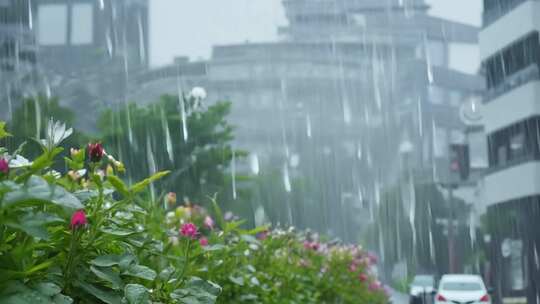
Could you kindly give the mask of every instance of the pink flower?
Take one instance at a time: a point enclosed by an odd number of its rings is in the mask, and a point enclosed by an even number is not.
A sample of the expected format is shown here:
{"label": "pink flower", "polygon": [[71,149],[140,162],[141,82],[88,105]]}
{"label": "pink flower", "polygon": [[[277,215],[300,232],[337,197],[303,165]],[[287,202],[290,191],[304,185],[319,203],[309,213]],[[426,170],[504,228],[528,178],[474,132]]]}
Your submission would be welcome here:
{"label": "pink flower", "polygon": [[192,223],[186,223],[181,226],[180,233],[182,236],[187,237],[193,239],[195,239],[198,233],[198,230],[196,226]]}
{"label": "pink flower", "polygon": [[303,243],[305,249],[311,250],[318,251],[320,247],[320,244],[317,242],[313,242],[305,241],[304,244]]}
{"label": "pink flower", "polygon": [[211,230],[215,229],[214,228],[214,224],[215,225],[214,221],[210,216],[206,216],[204,220],[204,223],[205,227]]}
{"label": "pink flower", "polygon": [[382,284],[377,280],[375,281],[371,283],[370,283],[369,287],[368,287],[370,291],[378,291],[382,288]]}
{"label": "pink flower", "polygon": [[204,237],[199,240],[199,244],[203,247],[204,247],[208,246],[209,242],[207,238]]}
{"label": "pink flower", "polygon": [[91,162],[100,162],[104,154],[104,151],[103,147],[101,143],[89,143],[87,147],[89,157]]}
{"label": "pink flower", "polygon": [[369,263],[370,265],[374,265],[378,263],[378,258],[373,253],[369,253],[368,255]]}
{"label": "pink flower", "polygon": [[366,274],[362,273],[359,275],[359,280],[362,282],[366,282],[368,280],[368,276]]}
{"label": "pink flower", "polygon": [[269,234],[269,231],[267,230],[265,230],[261,232],[256,235],[256,237],[257,239],[262,241],[267,239]]}
{"label": "pink flower", "polygon": [[6,176],[9,172],[9,165],[7,161],[3,158],[0,158],[0,173],[6,174]]}
{"label": "pink flower", "polygon": [[82,227],[87,224],[87,219],[84,210],[78,210],[72,215],[71,220],[71,229],[75,230]]}
{"label": "pink flower", "polygon": [[350,272],[356,272],[358,270],[357,266],[354,262],[350,264],[348,269],[349,269]]}

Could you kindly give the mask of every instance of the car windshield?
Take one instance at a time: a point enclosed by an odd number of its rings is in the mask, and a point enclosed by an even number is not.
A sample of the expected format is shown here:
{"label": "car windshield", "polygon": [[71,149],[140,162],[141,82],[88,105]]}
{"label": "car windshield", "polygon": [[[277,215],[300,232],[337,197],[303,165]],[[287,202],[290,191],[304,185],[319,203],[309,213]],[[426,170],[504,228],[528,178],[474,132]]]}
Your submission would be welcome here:
{"label": "car windshield", "polygon": [[451,291],[478,291],[483,289],[481,284],[477,282],[447,282],[443,284],[442,289],[442,290]]}
{"label": "car windshield", "polygon": [[417,286],[433,286],[434,284],[434,278],[429,276],[418,276],[416,277],[415,277],[412,283],[412,285]]}

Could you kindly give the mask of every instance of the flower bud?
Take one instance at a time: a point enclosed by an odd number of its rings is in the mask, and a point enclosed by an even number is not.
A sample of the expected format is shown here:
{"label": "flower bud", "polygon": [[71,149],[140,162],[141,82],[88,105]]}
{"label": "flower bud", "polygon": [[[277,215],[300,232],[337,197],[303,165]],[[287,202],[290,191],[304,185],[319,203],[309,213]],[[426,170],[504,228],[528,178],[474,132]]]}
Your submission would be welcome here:
{"label": "flower bud", "polygon": [[103,157],[104,153],[104,151],[103,147],[101,143],[90,143],[87,148],[88,150],[88,154],[91,162],[100,162]]}
{"label": "flower bud", "polygon": [[86,225],[87,224],[87,220],[85,212],[82,210],[78,210],[72,215],[71,220],[71,229],[74,230],[78,229]]}
{"label": "flower bud", "polygon": [[0,158],[0,173],[6,175],[9,173],[9,166],[8,162],[3,158]]}

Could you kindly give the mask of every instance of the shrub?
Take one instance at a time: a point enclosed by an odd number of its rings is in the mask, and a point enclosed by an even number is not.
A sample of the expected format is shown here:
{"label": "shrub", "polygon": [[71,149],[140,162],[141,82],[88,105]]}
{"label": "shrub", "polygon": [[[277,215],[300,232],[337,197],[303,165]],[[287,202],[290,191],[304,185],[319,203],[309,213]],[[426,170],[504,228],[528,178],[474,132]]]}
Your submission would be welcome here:
{"label": "shrub", "polygon": [[[167,213],[161,202],[174,203],[175,195],[160,196],[158,203],[149,200],[145,188],[168,173],[162,172],[128,187],[119,176],[125,169],[123,164],[107,153],[99,143],[93,143],[82,149],[72,149],[65,159],[66,174],[49,169],[63,149],[57,146],[72,133],[62,124],[50,121],[46,138],[39,140],[43,153],[31,162],[21,156],[22,147],[11,153],[0,147],[0,303],[111,303],[367,303],[371,304],[386,303],[387,297],[384,290],[370,270],[376,259],[360,248],[320,242],[316,235],[263,227],[250,230],[241,229],[243,222],[228,215],[224,216],[214,200],[212,213],[194,204],[187,204]],[[0,123],[0,139],[8,135]]]}

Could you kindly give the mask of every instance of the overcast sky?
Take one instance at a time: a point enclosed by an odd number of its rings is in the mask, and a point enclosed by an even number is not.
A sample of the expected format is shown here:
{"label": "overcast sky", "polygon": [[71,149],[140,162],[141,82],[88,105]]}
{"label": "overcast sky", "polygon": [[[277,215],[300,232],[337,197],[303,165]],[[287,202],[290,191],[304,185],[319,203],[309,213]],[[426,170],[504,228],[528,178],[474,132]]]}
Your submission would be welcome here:
{"label": "overcast sky", "polygon": [[[271,41],[277,39],[276,26],[285,24],[285,19],[280,0],[150,0],[150,27],[151,61],[154,66],[170,63],[177,56],[188,56],[195,59],[209,57],[212,45],[216,44],[239,43],[247,41]],[[431,14],[466,23],[480,25],[481,21],[482,0],[427,0],[432,6]]]}

